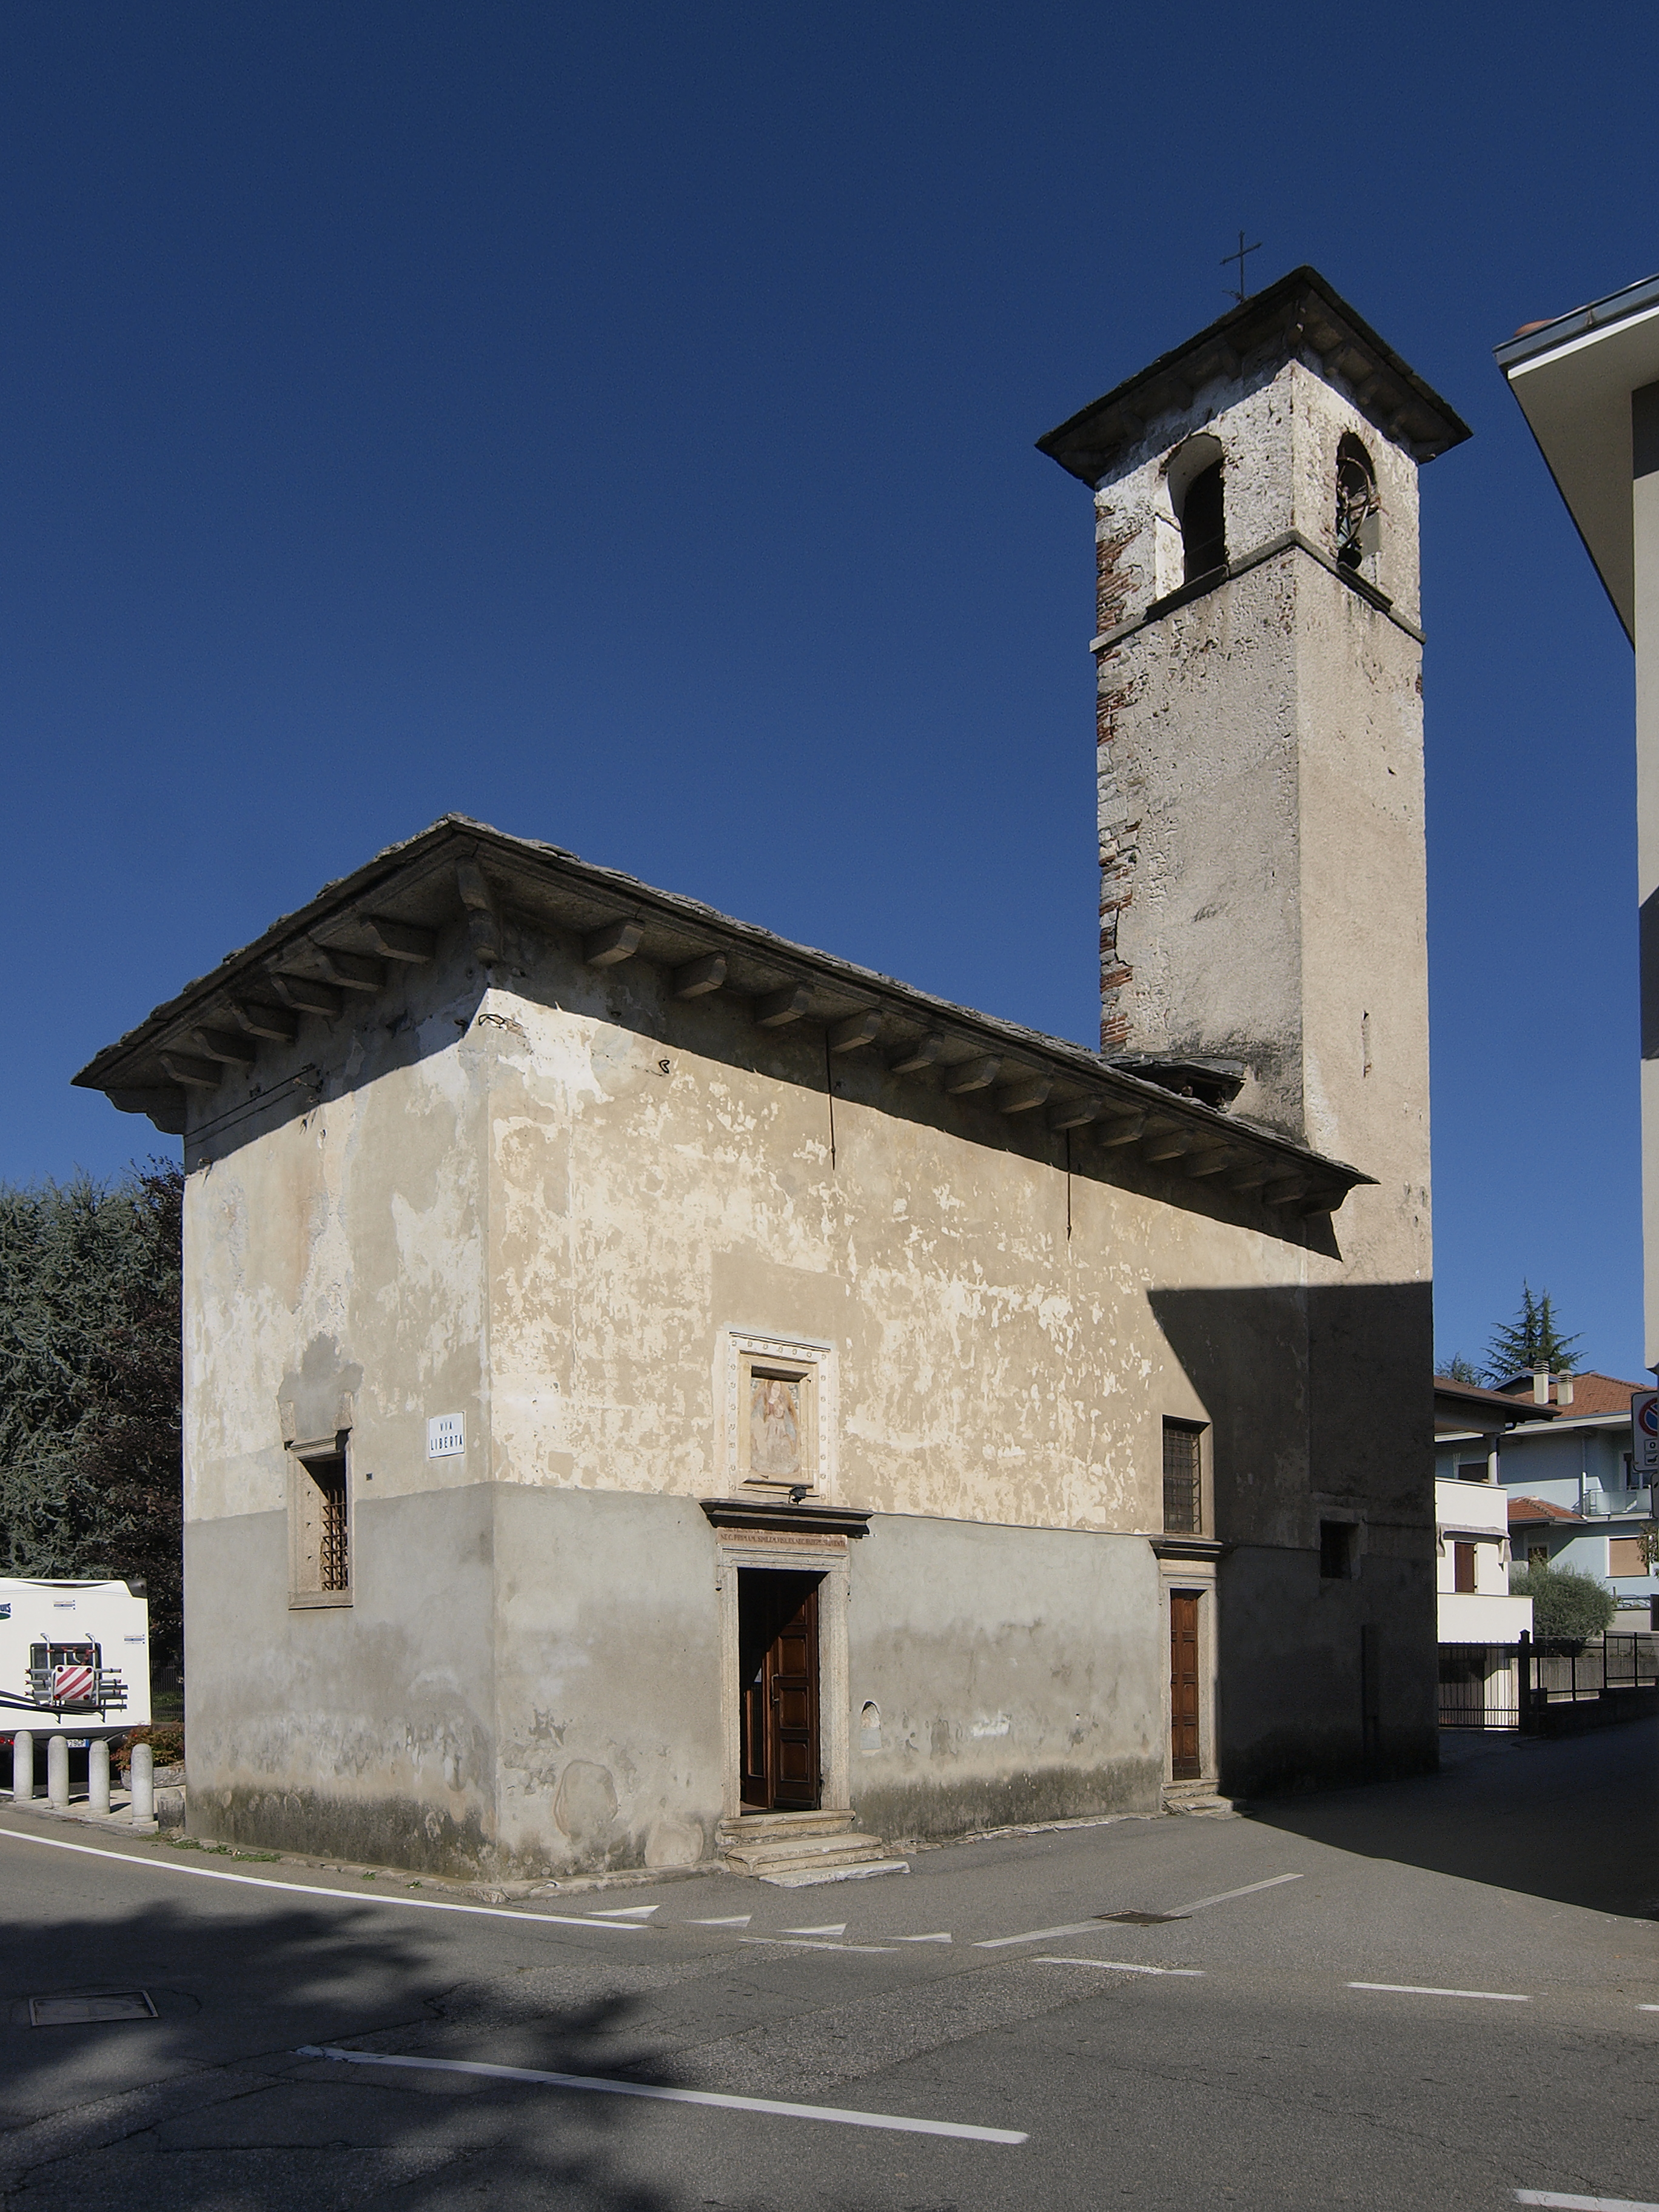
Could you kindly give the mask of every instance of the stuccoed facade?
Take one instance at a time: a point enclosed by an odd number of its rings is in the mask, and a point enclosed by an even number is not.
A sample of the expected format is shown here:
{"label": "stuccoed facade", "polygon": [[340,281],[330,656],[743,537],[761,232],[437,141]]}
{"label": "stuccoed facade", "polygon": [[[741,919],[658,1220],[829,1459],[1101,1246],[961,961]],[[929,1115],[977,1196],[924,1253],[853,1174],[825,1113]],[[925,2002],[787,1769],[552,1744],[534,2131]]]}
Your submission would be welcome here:
{"label": "stuccoed facade", "polygon": [[[101,1055],[80,1079],[185,1134],[187,1718],[191,1820],[200,1833],[441,1870],[526,1875],[705,1862],[746,1802],[748,1606],[761,1577],[789,1571],[815,1590],[811,1799],[893,1839],[1092,1813],[1152,1809],[1182,1771],[1237,1790],[1433,1764],[1435,1662],[1426,1152],[1421,1039],[1420,745],[1394,702],[1397,627],[1322,569],[1335,599],[1311,645],[1269,619],[1281,663],[1340,653],[1389,699],[1322,762],[1304,744],[1302,809],[1315,808],[1316,866],[1294,793],[1279,830],[1301,981],[1250,983],[1249,1020],[1181,1036],[1244,1060],[1249,1117],[1215,1088],[988,1020],[573,858],[452,816],[328,890]],[[1396,855],[1358,881],[1399,924],[1400,1009],[1358,975],[1390,916],[1356,923],[1343,895],[1341,779],[1359,782],[1344,833],[1358,850],[1389,812],[1355,756],[1376,742],[1403,770]],[[1165,1528],[1167,1431],[1192,1443],[1196,1527]],[[1263,896],[1256,850],[1209,885],[1254,930]],[[758,1425],[771,1376],[788,1479]],[[1297,681],[1310,728],[1340,672]],[[1176,1600],[1194,1627],[1184,1661],[1170,1643]]]}

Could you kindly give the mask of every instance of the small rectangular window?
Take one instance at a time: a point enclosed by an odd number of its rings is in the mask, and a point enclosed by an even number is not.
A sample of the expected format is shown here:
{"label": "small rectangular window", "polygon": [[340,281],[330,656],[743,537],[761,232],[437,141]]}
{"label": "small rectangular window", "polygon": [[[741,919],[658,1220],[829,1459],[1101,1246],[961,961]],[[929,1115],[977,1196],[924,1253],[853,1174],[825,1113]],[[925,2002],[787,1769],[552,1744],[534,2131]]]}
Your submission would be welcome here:
{"label": "small rectangular window", "polygon": [[1165,1419],[1163,1426],[1163,1527],[1165,1534],[1199,1534],[1202,1531],[1201,1426]]}
{"label": "small rectangular window", "polygon": [[1456,1473],[1461,1480],[1470,1482],[1485,1482],[1487,1479],[1487,1462],[1484,1460],[1472,1462],[1461,1462],[1457,1463]]}
{"label": "small rectangular window", "polygon": [[1615,1577],[1644,1577],[1650,1572],[1643,1541],[1638,1536],[1609,1539],[1609,1575]]}
{"label": "small rectangular window", "polygon": [[1476,1547],[1473,1541],[1456,1541],[1454,1545],[1454,1589],[1455,1593],[1474,1594],[1476,1590]]}
{"label": "small rectangular window", "polygon": [[290,1601],[300,1605],[349,1604],[350,1595],[349,1522],[346,1455],[342,1452],[290,1459]]}
{"label": "small rectangular window", "polygon": [[1548,1569],[1551,1553],[1547,1544],[1529,1544],[1527,1547],[1527,1565],[1529,1570],[1534,1568]]}
{"label": "small rectangular window", "polygon": [[1322,1579],[1350,1578],[1352,1571],[1354,1528],[1351,1523],[1322,1520],[1319,1529],[1320,1572]]}

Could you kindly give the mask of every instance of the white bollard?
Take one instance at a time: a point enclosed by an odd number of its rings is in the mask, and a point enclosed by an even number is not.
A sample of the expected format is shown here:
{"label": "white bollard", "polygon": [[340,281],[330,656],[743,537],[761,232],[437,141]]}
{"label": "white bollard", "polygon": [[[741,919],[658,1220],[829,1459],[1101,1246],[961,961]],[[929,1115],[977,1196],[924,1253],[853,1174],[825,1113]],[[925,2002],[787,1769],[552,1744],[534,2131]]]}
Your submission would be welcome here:
{"label": "white bollard", "polygon": [[134,1825],[153,1825],[155,1820],[154,1763],[150,1744],[142,1741],[133,1748],[131,1770],[131,1817]]}
{"label": "white bollard", "polygon": [[15,1802],[32,1802],[34,1796],[33,1765],[33,1735],[28,1729],[15,1732],[13,1740],[13,1780],[12,1795]]}
{"label": "white bollard", "polygon": [[55,1810],[67,1810],[70,1802],[68,1741],[62,1733],[55,1733],[49,1737],[47,1749],[47,1796],[50,1806]]}
{"label": "white bollard", "polygon": [[110,1786],[110,1753],[107,1738],[100,1737],[93,1740],[88,1751],[88,1788],[89,1808],[95,1814],[108,1815],[111,1809]]}

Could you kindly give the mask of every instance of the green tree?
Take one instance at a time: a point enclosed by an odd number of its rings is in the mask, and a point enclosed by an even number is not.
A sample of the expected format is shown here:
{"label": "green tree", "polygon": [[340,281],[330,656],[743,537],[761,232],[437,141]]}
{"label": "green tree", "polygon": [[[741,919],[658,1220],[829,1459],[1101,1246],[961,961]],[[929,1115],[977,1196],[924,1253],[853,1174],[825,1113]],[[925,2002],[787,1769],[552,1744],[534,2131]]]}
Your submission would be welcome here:
{"label": "green tree", "polygon": [[0,1572],[27,1576],[89,1576],[143,1579],[149,1589],[155,1657],[176,1661],[181,1650],[181,1458],[180,1234],[183,1176],[175,1164],[154,1161],[112,1187],[87,1179],[0,1190]]}
{"label": "green tree", "polygon": [[1558,1641],[1581,1647],[1590,1637],[1603,1633],[1613,1620],[1617,1608],[1613,1592],[1592,1576],[1573,1568],[1511,1567],[1510,1583],[1511,1594],[1534,1600],[1534,1636],[1540,1640]]}
{"label": "green tree", "polygon": [[1481,1375],[1474,1364],[1460,1352],[1455,1355],[1438,1367],[1437,1372],[1443,1378],[1470,1385],[1480,1385]]}
{"label": "green tree", "polygon": [[1562,1337],[1554,1321],[1551,1296],[1547,1291],[1535,1298],[1524,1281],[1522,1300],[1515,1321],[1494,1330],[1486,1353],[1486,1378],[1495,1388],[1531,1370],[1547,1367],[1552,1373],[1577,1373],[1580,1359],[1573,1348],[1580,1340],[1580,1334]]}

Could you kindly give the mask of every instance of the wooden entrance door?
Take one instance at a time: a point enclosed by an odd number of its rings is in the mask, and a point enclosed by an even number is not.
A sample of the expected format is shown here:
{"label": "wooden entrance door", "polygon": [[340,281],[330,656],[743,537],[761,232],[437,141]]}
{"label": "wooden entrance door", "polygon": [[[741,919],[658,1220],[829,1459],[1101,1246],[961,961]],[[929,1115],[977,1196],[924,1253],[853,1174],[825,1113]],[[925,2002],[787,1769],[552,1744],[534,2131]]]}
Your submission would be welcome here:
{"label": "wooden entrance door", "polygon": [[745,1569],[739,1573],[738,1597],[743,1734],[741,1794],[745,1812],[816,1809],[820,1801],[817,1576]]}
{"label": "wooden entrance door", "polygon": [[1170,1593],[1170,1707],[1172,1779],[1197,1778],[1200,1774],[1198,1613],[1200,1600],[1197,1593],[1177,1591]]}

